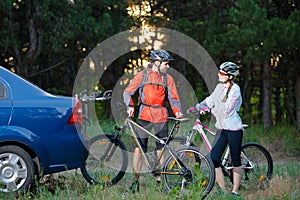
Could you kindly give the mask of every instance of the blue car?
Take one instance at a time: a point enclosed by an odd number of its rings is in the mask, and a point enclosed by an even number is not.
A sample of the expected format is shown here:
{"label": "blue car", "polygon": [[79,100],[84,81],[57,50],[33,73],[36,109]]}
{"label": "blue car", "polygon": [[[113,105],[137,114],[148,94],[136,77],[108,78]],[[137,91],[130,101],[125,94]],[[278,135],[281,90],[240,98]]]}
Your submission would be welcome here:
{"label": "blue car", "polygon": [[88,151],[87,147],[88,139],[82,130],[82,110],[81,103],[76,98],[52,95],[46,92],[12,72],[0,66],[0,192],[11,192],[26,191],[30,185],[34,183],[35,178],[44,175],[83,167],[88,155]]}

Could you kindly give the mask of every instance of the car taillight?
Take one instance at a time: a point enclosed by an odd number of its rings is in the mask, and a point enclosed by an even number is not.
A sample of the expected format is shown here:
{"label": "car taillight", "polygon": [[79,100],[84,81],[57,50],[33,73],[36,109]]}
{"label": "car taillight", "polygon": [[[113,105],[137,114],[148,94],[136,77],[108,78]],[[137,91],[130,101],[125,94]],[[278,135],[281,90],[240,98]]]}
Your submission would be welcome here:
{"label": "car taillight", "polygon": [[69,119],[67,124],[70,125],[81,125],[83,124],[82,107],[82,106],[79,100],[77,99],[76,98],[75,105],[75,106]]}

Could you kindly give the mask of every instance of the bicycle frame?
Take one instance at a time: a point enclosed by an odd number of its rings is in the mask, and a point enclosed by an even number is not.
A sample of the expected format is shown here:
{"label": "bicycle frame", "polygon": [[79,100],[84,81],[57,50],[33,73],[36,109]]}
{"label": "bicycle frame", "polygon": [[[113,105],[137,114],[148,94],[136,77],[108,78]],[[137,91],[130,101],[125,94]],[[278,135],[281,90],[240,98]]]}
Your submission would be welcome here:
{"label": "bicycle frame", "polygon": [[[209,133],[215,136],[216,134],[215,132],[210,129],[204,124],[199,120],[201,119],[196,119],[195,124],[194,122],[193,130],[199,131],[200,135],[205,143],[206,146],[209,152],[211,151],[212,147],[212,146],[205,133],[203,129],[207,130]],[[189,141],[191,140],[192,136],[193,135],[187,137],[190,137]]]}
{"label": "bicycle frame", "polygon": [[[206,134],[205,130],[209,133],[214,136],[216,135],[216,133],[203,123],[200,119],[196,119],[193,128],[194,131],[188,133],[186,143],[186,145],[190,145],[191,143],[192,138],[196,131],[199,132],[200,135],[205,144],[208,151],[209,152],[211,151],[212,147],[212,146]],[[222,164],[223,168],[228,169],[228,170],[233,168],[231,167],[225,166],[225,165],[228,160],[229,155],[230,151],[229,146],[227,146],[224,156],[222,160]],[[254,164],[249,160],[243,152],[241,152],[241,158],[247,160],[250,165],[251,166],[242,166],[243,170],[247,169],[249,170],[254,168]],[[248,125],[243,125],[244,128],[248,127]]]}
{"label": "bicycle frame", "polygon": [[[177,164],[182,171],[185,171],[186,168],[183,163],[179,161],[175,155],[173,150],[172,149],[168,144],[170,141],[173,135],[175,129],[178,129],[178,125],[180,122],[184,122],[189,120],[188,118],[178,119],[174,120],[175,122],[170,131],[168,136],[166,140],[159,138],[149,131],[135,122],[129,117],[125,120],[125,122],[124,127],[128,126],[130,130],[130,132],[140,150],[145,161],[145,163],[150,172],[154,174],[154,175],[169,174],[180,174],[180,172],[163,172],[158,170],[157,168],[164,153],[167,150],[174,159]],[[146,133],[156,141],[164,145],[155,163],[151,162],[148,156],[141,146],[140,142],[138,139],[138,135],[134,129],[134,127],[136,127],[140,129]],[[174,118],[168,118],[171,119],[176,119]],[[123,131],[125,131],[124,128]]]}

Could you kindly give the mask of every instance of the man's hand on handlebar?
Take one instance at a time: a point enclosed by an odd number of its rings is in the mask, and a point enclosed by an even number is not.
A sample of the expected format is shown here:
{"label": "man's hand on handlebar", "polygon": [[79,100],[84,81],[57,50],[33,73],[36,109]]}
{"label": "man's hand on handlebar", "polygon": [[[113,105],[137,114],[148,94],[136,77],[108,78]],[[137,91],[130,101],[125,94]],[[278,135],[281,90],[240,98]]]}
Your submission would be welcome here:
{"label": "man's hand on handlebar", "polygon": [[128,107],[127,108],[127,112],[130,117],[132,117],[134,114],[134,107],[130,106]]}
{"label": "man's hand on handlebar", "polygon": [[175,115],[177,119],[179,119],[183,117],[183,114],[180,112],[176,112]]}

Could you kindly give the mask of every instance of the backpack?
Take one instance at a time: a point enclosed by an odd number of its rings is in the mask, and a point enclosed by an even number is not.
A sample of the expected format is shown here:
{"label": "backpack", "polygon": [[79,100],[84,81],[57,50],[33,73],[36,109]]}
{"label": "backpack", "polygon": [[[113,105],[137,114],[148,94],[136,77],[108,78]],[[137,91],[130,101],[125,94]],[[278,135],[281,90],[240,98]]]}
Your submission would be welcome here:
{"label": "backpack", "polygon": [[139,104],[140,104],[152,107],[165,107],[168,97],[168,93],[167,80],[167,76],[165,75],[161,75],[162,79],[162,84],[153,83],[151,82],[147,82],[148,75],[148,71],[146,70],[147,69],[143,70],[143,78],[141,83],[139,87],[140,89],[140,95],[142,94],[144,85],[146,84],[150,84],[161,85],[164,87],[165,98],[164,98],[165,100],[164,105],[161,106],[155,105],[156,106],[152,105],[146,104],[142,102],[141,98],[139,96]]}

